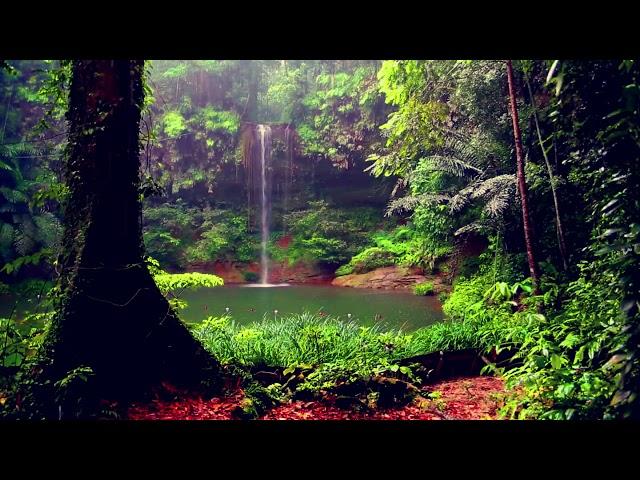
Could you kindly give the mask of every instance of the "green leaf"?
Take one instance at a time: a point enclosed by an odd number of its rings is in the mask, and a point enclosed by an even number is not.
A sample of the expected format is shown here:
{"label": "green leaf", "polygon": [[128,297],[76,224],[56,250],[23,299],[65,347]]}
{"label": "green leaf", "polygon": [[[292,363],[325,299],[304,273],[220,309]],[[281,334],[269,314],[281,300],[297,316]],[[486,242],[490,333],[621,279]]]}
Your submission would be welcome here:
{"label": "green leaf", "polygon": [[559,60],[555,60],[550,68],[546,78],[546,83],[548,84],[551,80],[552,79],[557,68],[559,64]]}
{"label": "green leaf", "polygon": [[551,357],[551,364],[554,369],[558,369],[561,368],[564,362],[564,359],[560,356],[556,354],[552,354]]}

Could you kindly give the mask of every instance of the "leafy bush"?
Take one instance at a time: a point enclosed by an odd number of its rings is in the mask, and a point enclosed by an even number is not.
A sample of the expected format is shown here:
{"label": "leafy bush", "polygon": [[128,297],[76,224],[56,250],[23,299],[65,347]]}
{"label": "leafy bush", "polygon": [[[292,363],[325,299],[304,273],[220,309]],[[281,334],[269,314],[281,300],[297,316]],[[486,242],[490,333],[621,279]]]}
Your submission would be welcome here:
{"label": "leafy bush", "polygon": [[171,266],[184,267],[189,263],[222,260],[234,260],[244,262],[249,262],[255,260],[257,248],[255,238],[248,233],[245,218],[229,210],[213,209],[206,208],[202,209],[187,207],[183,202],[179,201],[175,203],[146,208],[144,212],[147,223],[144,234],[146,249],[150,255]]}
{"label": "leafy bush", "polygon": [[[491,306],[485,303],[485,295],[489,289],[496,290],[496,285],[501,282],[503,290],[505,285],[526,285],[526,282],[518,283],[523,276],[520,256],[501,253],[500,251],[496,254],[497,243],[492,240],[488,250],[481,254],[477,263],[478,269],[471,277],[460,277],[455,281],[453,290],[443,305],[443,312],[453,320],[462,320],[470,316],[478,316],[487,315],[487,308]],[[503,308],[504,304],[497,307]]]}
{"label": "leafy bush", "polygon": [[146,250],[149,254],[163,262],[173,265],[177,265],[181,263],[180,258],[182,251],[182,241],[179,239],[174,237],[166,231],[154,228],[147,231],[145,231],[143,236]]}
{"label": "leafy bush", "polygon": [[431,245],[423,233],[417,231],[415,225],[411,224],[407,226],[400,226],[390,231],[379,230],[369,237],[370,246],[351,258],[351,260],[336,271],[337,276],[352,273],[363,273],[381,267],[397,264],[405,266],[416,266],[433,270],[437,260],[451,253],[452,247],[447,244],[436,246]]}
{"label": "leafy bush", "polygon": [[147,256],[146,262],[155,282],[162,294],[166,296],[171,306],[176,310],[187,308],[187,303],[179,298],[185,290],[204,287],[213,287],[222,286],[224,283],[223,279],[215,275],[194,272],[178,274],[170,274],[161,269],[157,260]]}
{"label": "leafy bush", "polygon": [[272,258],[279,259],[285,259],[291,264],[301,261],[317,262],[324,265],[336,266],[347,261],[367,243],[367,233],[375,224],[375,213],[369,208],[343,209],[331,208],[325,201],[317,201],[309,203],[310,209],[291,213],[287,215],[286,220],[293,238],[289,246],[285,249],[272,245]]}
{"label": "leafy bush", "polygon": [[246,221],[243,217],[226,210],[213,210],[205,209],[197,217],[201,218],[200,237],[192,246],[188,247],[185,253],[187,260],[191,262],[198,261],[233,260],[247,262],[255,259],[257,249],[255,239],[248,234]]}
{"label": "leafy bush", "polygon": [[[569,419],[615,418],[617,403],[624,399],[615,395],[620,379],[624,372],[625,353],[621,348],[627,336],[624,327],[624,317],[619,307],[619,300],[616,296],[614,276],[606,272],[598,272],[588,280],[586,275],[569,284],[566,290],[568,300],[564,309],[528,335],[517,355],[523,365],[505,373],[508,387],[519,386],[520,394],[514,395],[503,410],[503,414],[516,418]],[[587,271],[587,263],[581,265],[582,270]]]}
{"label": "leafy bush", "polygon": [[337,319],[306,313],[274,319],[268,319],[243,327],[237,326],[229,316],[221,317],[210,317],[196,328],[195,333],[202,340],[204,345],[223,363],[235,363],[247,366],[260,366],[289,367],[324,363],[339,360],[347,360],[361,355],[365,355],[373,349],[381,355],[385,352],[382,344],[373,341],[380,329],[361,327],[353,322],[343,322]]}
{"label": "leafy bush", "polygon": [[258,274],[254,272],[248,271],[243,271],[242,274],[245,281],[250,282],[257,282],[259,278]]}
{"label": "leafy bush", "polygon": [[365,273],[380,267],[392,265],[395,263],[395,258],[394,254],[379,247],[371,247],[366,249],[351,259],[349,263],[341,267],[336,272],[337,275],[342,275],[350,273]]}
{"label": "leafy bush", "polygon": [[425,282],[423,283],[417,284],[413,286],[413,291],[415,295],[421,296],[430,295],[434,293],[434,286],[432,282]]}
{"label": "leafy bush", "polygon": [[170,111],[165,114],[163,119],[164,129],[164,133],[168,136],[172,138],[179,136],[182,132],[186,130],[186,126],[184,117],[177,111]]}

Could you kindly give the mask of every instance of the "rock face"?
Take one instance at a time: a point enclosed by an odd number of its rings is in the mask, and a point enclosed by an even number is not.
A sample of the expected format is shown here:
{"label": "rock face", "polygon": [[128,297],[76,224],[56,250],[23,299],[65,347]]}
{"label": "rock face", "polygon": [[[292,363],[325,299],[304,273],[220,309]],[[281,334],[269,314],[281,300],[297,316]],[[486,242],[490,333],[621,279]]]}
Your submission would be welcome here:
{"label": "rock face", "polygon": [[[270,283],[296,283],[319,284],[329,284],[333,278],[333,272],[330,270],[325,270],[313,265],[301,263],[290,266],[285,263],[279,263],[273,262],[270,267],[268,279]],[[214,274],[222,278],[226,284],[230,284],[247,283],[243,274],[245,272],[252,272],[259,276],[260,270],[260,263],[245,264],[233,262],[205,262],[191,264],[187,270]]]}
{"label": "rock face", "polygon": [[327,270],[315,265],[300,263],[290,266],[285,263],[273,263],[269,273],[269,281],[272,283],[294,283],[317,284],[329,284],[334,277],[333,270]]}
{"label": "rock face", "polygon": [[409,290],[415,284],[429,281],[434,283],[434,292],[437,293],[447,289],[440,277],[436,276],[425,276],[420,269],[397,266],[391,266],[376,269],[367,273],[359,274],[351,274],[335,278],[331,283],[335,286],[396,290]]}
{"label": "rock face", "polygon": [[[334,278],[333,271],[320,268],[316,265],[301,263],[290,266],[285,263],[273,263],[270,268],[269,283],[318,284],[328,284],[343,287],[381,289],[392,290],[411,290],[413,285],[425,282],[432,282],[434,286],[434,295],[451,289],[445,282],[444,276],[438,275],[425,275],[421,269],[408,267],[394,266],[379,268],[363,274],[352,274]],[[212,273],[221,277],[226,284],[247,283],[242,272],[253,272],[259,277],[260,267],[259,263],[244,264],[232,262],[209,262],[189,265],[188,271],[196,271],[204,273]]]}

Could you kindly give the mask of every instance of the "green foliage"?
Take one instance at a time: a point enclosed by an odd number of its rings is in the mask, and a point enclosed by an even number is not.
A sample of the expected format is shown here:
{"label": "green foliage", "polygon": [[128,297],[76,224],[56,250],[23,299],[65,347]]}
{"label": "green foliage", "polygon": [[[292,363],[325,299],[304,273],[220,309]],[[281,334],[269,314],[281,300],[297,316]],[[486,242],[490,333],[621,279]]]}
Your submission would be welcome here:
{"label": "green foliage", "polygon": [[0,271],[8,274],[17,273],[23,266],[28,265],[37,265],[41,263],[44,259],[50,259],[52,255],[52,249],[43,249],[38,252],[34,254],[22,256],[17,258],[13,261],[5,264]]}
{"label": "green foliage", "polygon": [[172,111],[165,113],[163,120],[164,128],[164,133],[171,138],[175,138],[181,134],[186,130],[186,126],[184,117],[177,111]]}
{"label": "green foliage", "polygon": [[422,282],[424,283],[417,284],[413,286],[413,290],[414,294],[419,296],[432,295],[434,292],[434,286],[432,282]]}
{"label": "green foliage", "polygon": [[225,111],[216,111],[212,106],[207,106],[201,110],[198,117],[196,117],[198,121],[200,121],[207,132],[211,132],[222,131],[231,134],[236,133],[240,125],[240,121],[238,115],[233,112]]}
{"label": "green foliage", "polygon": [[203,220],[200,226],[200,238],[191,246],[185,248],[185,256],[188,262],[224,260],[234,260],[244,262],[252,261],[256,255],[256,241],[248,235],[245,219],[227,211],[203,210],[202,215]]}
{"label": "green foliage", "polygon": [[187,308],[187,303],[179,298],[185,290],[205,287],[210,288],[224,285],[223,279],[215,275],[195,272],[176,274],[171,274],[166,272],[160,268],[159,262],[151,257],[147,257],[145,261],[154,280],[160,291],[168,300],[170,305],[176,310]]}
{"label": "green foliage", "polygon": [[284,318],[269,320],[243,327],[236,326],[230,317],[210,317],[195,329],[195,333],[208,349],[223,363],[235,363],[247,366],[267,366],[296,367],[302,365],[314,365],[341,360],[350,360],[357,361],[361,355],[382,356],[388,357],[384,345],[383,339],[403,343],[405,337],[399,333],[383,335],[379,328],[360,327],[355,323],[305,313]]}
{"label": "green foliage", "polygon": [[[453,251],[451,246],[440,239],[436,241],[431,240],[436,235],[425,235],[416,228],[415,224],[411,223],[407,226],[400,226],[391,231],[380,230],[370,235],[369,242],[375,246],[366,248],[352,258],[347,264],[342,266],[336,271],[336,275],[343,275],[351,273],[363,273],[377,268],[396,264],[406,266],[416,266],[432,270],[436,269],[436,262]],[[424,224],[420,224],[420,228],[425,228]]]}
{"label": "green foliage", "polygon": [[472,273],[469,277],[459,277],[454,284],[454,288],[443,305],[443,310],[448,317],[454,320],[463,320],[468,317],[483,316],[488,315],[487,306],[504,309],[506,301],[511,301],[513,294],[521,290],[528,294],[531,290],[528,281],[518,282],[522,275],[521,259],[514,255],[505,255],[499,248],[499,244],[494,241],[490,245],[489,249],[481,255],[478,261],[477,271]]}
{"label": "green foliage", "polygon": [[287,220],[293,239],[287,249],[271,246],[272,258],[287,259],[290,265],[300,261],[318,262],[322,264],[335,266],[346,261],[367,243],[367,231],[376,224],[375,215],[369,208],[345,209],[332,208],[324,201],[310,202],[308,210],[298,211],[287,215]]}
{"label": "green foliage", "polygon": [[352,258],[348,264],[342,266],[336,271],[336,275],[344,275],[352,273],[362,274],[380,267],[382,267],[395,264],[395,257],[393,253],[379,247],[371,247],[364,250],[360,253]]}
{"label": "green foliage", "polygon": [[307,155],[330,159],[334,165],[345,168],[353,164],[362,157],[365,146],[376,141],[374,116],[377,94],[375,86],[374,71],[370,66],[360,66],[351,71],[331,72],[324,71],[317,76],[312,91],[304,97],[300,111],[300,119],[297,130]]}
{"label": "green foliage", "polygon": [[[42,325],[51,319],[52,313],[42,314],[29,315],[21,322],[17,322],[12,319],[0,318],[0,362],[3,367],[19,367],[26,359],[34,354],[43,341],[44,335],[42,326],[35,327],[29,326],[35,324]],[[3,385],[0,377],[0,387]]]}
{"label": "green foliage", "polygon": [[163,293],[167,293],[176,290],[183,290],[188,288],[201,287],[214,287],[223,285],[223,280],[219,277],[209,274],[204,274],[196,272],[189,272],[191,273],[175,274],[162,274],[154,276],[154,280]]}
{"label": "green foliage", "polygon": [[175,204],[167,204],[145,208],[144,213],[147,224],[144,233],[145,246],[149,255],[169,265],[183,267],[192,262],[202,262],[232,260],[244,262],[253,261],[257,255],[257,242],[248,232],[245,218],[231,211],[191,208],[180,202]]}
{"label": "green foliage", "polygon": [[49,171],[34,162],[20,160],[24,156],[36,155],[41,152],[24,144],[16,144],[12,146],[0,145],[0,209],[0,263],[4,264],[1,270],[7,273],[16,273],[24,265],[36,265],[51,259],[53,252],[58,248],[62,231],[60,222],[53,212],[57,213],[63,195],[64,189]]}
{"label": "green foliage", "polygon": [[[293,393],[329,390],[339,385],[358,383],[377,375],[399,376],[413,382],[417,381],[411,368],[397,364],[400,360],[434,352],[473,348],[481,350],[502,349],[514,349],[524,342],[529,332],[535,330],[544,317],[528,312],[519,312],[513,315],[468,318],[463,321],[442,322],[410,333],[382,330],[379,326],[363,327],[355,323],[308,313],[259,322],[246,326],[237,326],[230,316],[210,317],[194,329],[195,335],[216,358],[225,364],[259,368],[284,368],[284,375],[292,374],[290,380],[296,384]],[[279,384],[273,388],[283,394],[288,388]]]}
{"label": "green foliage", "polygon": [[250,282],[257,282],[259,278],[258,274],[254,272],[248,271],[243,271],[242,274],[245,281]]}
{"label": "green foliage", "polygon": [[60,416],[62,416],[62,406],[64,405],[65,409],[72,408],[74,416],[79,416],[82,404],[84,399],[82,395],[84,387],[91,377],[95,375],[92,368],[85,366],[80,366],[70,371],[62,378],[54,383],[54,387],[56,391],[56,395],[55,402],[61,406],[61,411]]}
{"label": "green foliage", "polygon": [[[375,175],[398,175],[403,176],[409,173],[413,161],[428,148],[441,145],[443,141],[442,132],[449,110],[448,105],[436,99],[444,88],[443,73],[451,62],[398,61],[385,61],[378,72],[379,88],[384,95],[386,102],[397,107],[389,116],[387,122],[380,127],[387,137],[386,147],[393,149],[388,153],[380,154],[376,153],[369,156],[369,160],[373,162],[372,171]],[[431,78],[433,83],[429,84]]]}
{"label": "green foliage", "polygon": [[[624,328],[624,317],[619,308],[619,297],[612,282],[613,276],[609,273],[601,272],[591,276],[591,280],[582,277],[567,286],[565,295],[567,299],[563,309],[547,323],[529,334],[516,356],[521,359],[522,365],[506,373],[509,386],[518,385],[522,393],[514,397],[506,406],[503,413],[518,418],[569,419],[612,418],[616,416],[616,391],[628,353],[623,350],[627,334]],[[583,263],[582,268],[586,275],[591,266]]]}

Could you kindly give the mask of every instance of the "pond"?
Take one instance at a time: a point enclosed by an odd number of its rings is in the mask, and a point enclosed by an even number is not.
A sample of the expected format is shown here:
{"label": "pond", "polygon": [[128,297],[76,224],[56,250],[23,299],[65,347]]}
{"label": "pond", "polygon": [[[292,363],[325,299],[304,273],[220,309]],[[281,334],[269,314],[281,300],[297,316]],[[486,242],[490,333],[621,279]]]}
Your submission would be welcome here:
{"label": "pond", "polygon": [[[344,288],[327,285],[295,285],[266,288],[250,288],[238,285],[229,285],[224,287],[204,288],[184,292],[181,298],[188,302],[188,307],[180,312],[180,316],[189,323],[198,323],[209,315],[218,316],[226,313],[226,308],[237,323],[243,325],[262,320],[265,316],[269,318],[307,311],[337,317],[347,321],[351,313],[351,319],[363,325],[368,326],[379,323],[389,328],[399,328],[409,331],[429,325],[442,319],[443,315],[439,301],[435,296],[419,297],[410,293],[384,290]],[[19,300],[14,318],[22,318],[25,311],[40,311],[36,300]],[[9,316],[16,300],[14,296],[2,295],[0,299],[0,317]]]}
{"label": "pond", "polygon": [[329,315],[346,320],[352,315],[351,319],[363,325],[368,326],[380,323],[389,328],[399,328],[409,331],[429,325],[442,319],[443,315],[439,300],[434,296],[420,297],[406,292],[338,287],[323,285],[296,285],[266,288],[251,288],[232,285],[208,289],[201,289],[185,292],[181,297],[189,303],[189,307],[181,312],[182,318],[188,322],[199,322],[208,315],[218,316],[225,314],[226,308],[238,324],[247,324],[267,318],[272,318],[305,311]]}

